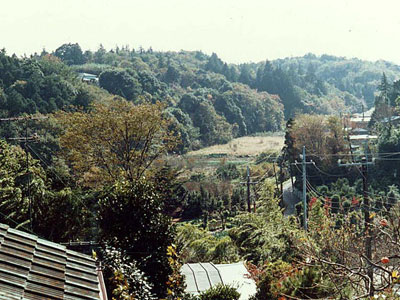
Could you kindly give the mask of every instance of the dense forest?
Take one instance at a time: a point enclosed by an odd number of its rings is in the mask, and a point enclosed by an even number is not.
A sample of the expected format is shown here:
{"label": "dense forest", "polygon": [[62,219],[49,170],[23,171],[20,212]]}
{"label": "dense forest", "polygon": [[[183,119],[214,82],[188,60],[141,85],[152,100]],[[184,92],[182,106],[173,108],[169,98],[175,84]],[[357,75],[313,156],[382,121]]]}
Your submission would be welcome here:
{"label": "dense forest", "polygon": [[[95,241],[90,251],[104,262],[108,293],[111,299],[237,300],[239,296],[234,286],[218,286],[197,296],[184,293],[184,279],[179,271],[183,263],[200,262],[226,263],[245,261],[251,277],[257,284],[257,292],[251,299],[359,299],[374,295],[394,297],[400,277],[399,263],[400,189],[397,177],[400,171],[400,126],[394,121],[400,112],[400,67],[384,61],[370,62],[324,55],[318,57],[314,55],[238,65],[225,63],[215,54],[207,55],[199,51],[159,52],[150,49],[119,47],[108,51],[101,46],[95,51],[85,51],[77,44],[64,44],[51,53],[46,51],[23,58],[0,51],[0,174],[0,222],[56,242]],[[254,156],[222,153],[201,156],[191,155],[190,151],[251,135],[263,144],[262,135],[285,131],[284,149],[271,149]],[[368,128],[377,138],[353,151],[340,114],[376,107]],[[284,215],[283,186],[292,180],[293,188],[301,190],[303,172],[298,163],[304,145],[307,150],[306,207],[299,203],[291,216]],[[81,81],[80,73],[94,74],[99,79],[92,82]],[[308,230],[304,230],[304,208],[308,209]],[[372,252],[365,255],[366,243],[372,244]],[[367,168],[359,167],[364,163],[369,163]]]}
{"label": "dense forest", "polygon": [[[311,113],[334,114],[359,111],[373,105],[375,92],[384,71],[389,81],[397,79],[400,73],[399,66],[383,61],[374,63],[353,59],[347,59],[325,55],[318,57],[310,54],[303,57],[282,59],[260,63],[235,65],[224,63],[214,52],[211,56],[198,52],[161,52],[123,47],[106,51],[101,45],[97,51],[83,51],[78,44],[64,44],[51,53],[44,52],[20,59],[14,56],[7,56],[5,50],[2,51],[0,69],[1,107],[3,116],[14,116],[24,113],[49,113],[70,105],[85,107],[106,90],[111,94],[118,95],[136,103],[161,101],[167,106],[165,111],[174,121],[174,129],[179,132],[183,142],[181,150],[185,151],[219,143],[225,143],[233,138],[262,132],[283,130],[284,120],[298,113]],[[81,83],[77,78],[79,71],[99,76],[99,85],[103,91]]]}

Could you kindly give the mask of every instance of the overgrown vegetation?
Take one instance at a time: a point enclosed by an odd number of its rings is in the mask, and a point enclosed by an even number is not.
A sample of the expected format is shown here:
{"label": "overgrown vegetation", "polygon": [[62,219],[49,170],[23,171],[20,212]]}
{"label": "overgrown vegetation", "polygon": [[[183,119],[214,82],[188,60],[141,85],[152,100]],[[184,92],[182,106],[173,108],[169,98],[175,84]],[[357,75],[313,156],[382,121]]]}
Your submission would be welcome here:
{"label": "overgrown vegetation", "polygon": [[[200,262],[229,263],[245,261],[251,277],[257,284],[257,292],[252,299],[315,299],[328,298],[347,299],[367,297],[373,293],[394,297],[399,279],[399,174],[400,130],[394,117],[400,112],[399,82],[389,83],[399,72],[399,67],[383,62],[371,63],[328,56],[307,56],[255,64],[229,65],[220,60],[216,54],[209,56],[199,52],[160,52],[117,48],[107,52],[102,46],[96,51],[83,51],[78,44],[64,44],[51,54],[46,52],[27,58],[17,58],[0,51],[0,116],[9,118],[0,124],[0,174],[0,221],[56,242],[94,240],[100,243],[98,257],[106,262],[106,275],[109,296],[118,299],[196,299],[184,293],[184,279],[179,271],[182,264]],[[292,176],[294,187],[300,189],[302,171],[296,165],[304,145],[313,165],[307,165],[307,202],[309,230],[304,232],[301,213],[285,217],[280,185]],[[378,135],[377,142],[362,146],[353,154],[338,112],[359,110],[362,104],[372,105],[374,100],[376,109],[369,129]],[[376,158],[375,166],[368,166],[369,185],[364,190],[358,168],[338,166],[338,158],[347,163],[360,162],[363,154]],[[197,299],[236,299],[240,296],[235,287],[220,285],[200,294]],[[76,72],[97,74],[99,85],[81,82]],[[229,151],[219,145],[219,151],[185,152],[224,143]],[[285,146],[279,151],[282,138],[272,136],[281,130],[286,120]],[[372,239],[372,260],[365,256],[366,236]],[[245,153],[241,146],[251,141],[262,146]],[[368,278],[372,268],[379,279],[371,283]],[[363,201],[365,195],[369,195],[369,206]],[[23,141],[20,146],[10,141]]]}

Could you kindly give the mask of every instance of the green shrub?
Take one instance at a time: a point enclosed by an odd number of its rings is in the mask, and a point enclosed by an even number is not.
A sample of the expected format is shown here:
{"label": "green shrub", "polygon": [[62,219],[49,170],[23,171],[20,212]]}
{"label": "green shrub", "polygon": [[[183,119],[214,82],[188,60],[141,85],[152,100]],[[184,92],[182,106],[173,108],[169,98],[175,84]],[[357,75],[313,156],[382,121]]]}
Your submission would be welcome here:
{"label": "green shrub", "polygon": [[199,295],[199,300],[237,300],[240,298],[240,294],[235,287],[230,286],[230,285],[219,284],[213,287],[212,287]]}
{"label": "green shrub", "polygon": [[234,179],[239,178],[240,174],[239,170],[238,170],[236,165],[231,163],[227,163],[229,164],[224,164],[217,169],[216,172],[217,175],[220,179],[225,180],[230,180]]}

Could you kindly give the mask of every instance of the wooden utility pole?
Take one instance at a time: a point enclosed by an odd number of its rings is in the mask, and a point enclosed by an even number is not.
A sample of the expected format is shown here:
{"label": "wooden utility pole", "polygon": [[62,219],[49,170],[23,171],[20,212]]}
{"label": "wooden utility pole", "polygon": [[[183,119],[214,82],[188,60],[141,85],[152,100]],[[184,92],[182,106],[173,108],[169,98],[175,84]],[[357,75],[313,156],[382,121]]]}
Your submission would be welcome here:
{"label": "wooden utility pole", "polygon": [[367,157],[367,149],[365,149],[365,155],[360,163],[350,163],[342,164],[339,159],[338,164],[341,167],[361,166],[361,172],[363,181],[364,215],[364,228],[366,236],[365,245],[365,255],[368,261],[367,275],[369,279],[368,289],[370,297],[374,296],[373,273],[373,268],[370,263],[372,260],[372,235],[371,226],[370,209],[368,193],[368,181],[367,183],[368,175],[368,165],[373,165],[375,162],[368,162]]}
{"label": "wooden utility pole", "polygon": [[250,193],[251,193],[250,187],[251,183],[250,172],[249,166],[247,166],[247,200],[248,208],[248,212],[251,212],[251,197]]}
{"label": "wooden utility pole", "polygon": [[279,191],[278,179],[275,165],[275,162],[273,162],[273,168],[274,174],[276,185],[276,191]]}
{"label": "wooden utility pole", "polygon": [[[246,184],[247,186],[247,204],[248,212],[251,213],[251,188],[250,190],[251,185],[257,184],[259,182],[252,182],[251,180],[250,173],[250,169],[248,165],[247,167],[247,181],[245,182],[239,182],[242,184]],[[254,210],[255,212],[255,207],[256,205],[254,201],[254,203]]]}
{"label": "wooden utility pole", "polygon": [[299,164],[296,160],[293,164],[294,165],[301,165],[302,167],[302,171],[303,191],[303,224],[304,228],[307,232],[308,227],[307,224],[307,199],[306,180],[306,165],[309,164],[313,164],[315,163],[311,160],[310,162],[306,162],[306,151],[305,146],[303,146],[302,151],[302,155],[299,156],[302,158],[302,162],[300,163]]}
{"label": "wooden utility pole", "polygon": [[283,172],[283,159],[281,159],[279,164],[280,170],[279,180],[280,182],[280,196],[282,203],[283,201],[283,177],[284,179]]}

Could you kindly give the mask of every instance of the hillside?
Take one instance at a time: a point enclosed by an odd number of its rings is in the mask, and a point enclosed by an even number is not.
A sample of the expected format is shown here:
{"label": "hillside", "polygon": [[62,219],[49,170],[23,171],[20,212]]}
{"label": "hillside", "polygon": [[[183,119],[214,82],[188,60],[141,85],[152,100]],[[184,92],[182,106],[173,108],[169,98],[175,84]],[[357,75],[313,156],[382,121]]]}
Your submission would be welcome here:
{"label": "hillside", "polygon": [[[257,63],[235,65],[223,62],[215,53],[210,56],[198,51],[162,52],[124,47],[106,51],[102,46],[96,51],[83,51],[78,44],[64,44],[50,54],[44,51],[29,58],[19,58],[7,55],[4,49],[0,55],[0,107],[3,116],[11,117],[25,113],[47,113],[73,105],[85,107],[95,99],[100,100],[109,93],[120,96],[137,103],[162,101],[165,105],[165,111],[175,122],[170,128],[181,135],[182,145],[179,151],[184,152],[218,144],[224,144],[235,138],[262,132],[282,130],[286,120],[298,113],[334,114],[361,111],[363,105],[370,107],[374,102],[375,92],[384,72],[390,82],[400,77],[400,67],[384,61],[373,62],[323,55],[319,57],[311,54],[302,57],[281,59]],[[82,83],[77,77],[79,71],[98,75],[100,88]]]}

